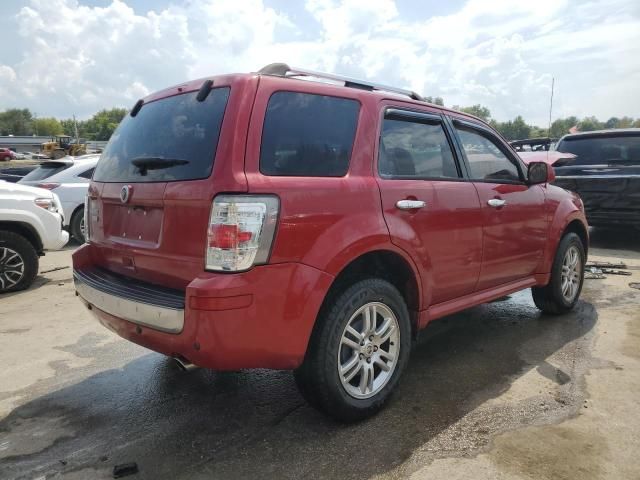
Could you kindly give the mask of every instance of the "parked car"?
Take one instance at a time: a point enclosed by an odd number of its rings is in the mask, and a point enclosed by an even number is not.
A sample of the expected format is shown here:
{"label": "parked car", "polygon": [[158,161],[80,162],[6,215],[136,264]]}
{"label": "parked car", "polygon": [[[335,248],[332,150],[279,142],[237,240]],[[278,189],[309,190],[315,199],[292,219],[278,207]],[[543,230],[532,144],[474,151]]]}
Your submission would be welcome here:
{"label": "parked car", "polygon": [[8,161],[12,160],[16,158],[16,153],[11,150],[7,148],[0,148],[0,161]]}
{"label": "parked car", "polygon": [[22,178],[36,168],[37,168],[37,165],[25,165],[27,166],[16,167],[12,167],[0,169],[0,180],[6,180],[4,181],[15,183],[22,179]]}
{"label": "parked car", "polygon": [[27,157],[24,153],[18,152],[14,152],[14,159],[18,160],[22,160],[27,158]]}
{"label": "parked car", "polygon": [[587,225],[579,196],[550,184],[555,175],[544,161],[524,165],[510,145],[485,122],[472,116],[427,103],[415,93],[337,76],[292,69],[276,63],[255,74],[223,75],[171,87],[140,100],[115,131],[94,172],[87,199],[87,243],[73,253],[74,281],[79,297],[105,326],[129,340],[177,359],[183,364],[222,370],[249,368],[293,369],[298,388],[311,404],[339,420],[358,420],[379,411],[394,389],[407,363],[414,335],[435,319],[531,286],[535,304],[550,315],[570,312],[579,298],[588,246]]}
{"label": "parked car", "polygon": [[527,139],[514,140],[509,142],[512,147],[518,152],[527,152],[548,151],[553,148],[558,139],[556,138],[544,137],[539,138]]}
{"label": "parked car", "polygon": [[0,181],[0,293],[4,293],[28,288],[36,277],[39,266],[39,256],[44,255],[44,250],[55,250],[61,248],[67,243],[69,236],[62,228],[63,217],[60,202],[57,195],[47,190]]}
{"label": "parked car", "polygon": [[41,183],[46,179],[63,171],[71,167],[79,162],[95,159],[95,155],[91,154],[76,157],[68,156],[58,159],[45,161],[40,164],[39,167],[31,172],[18,182],[22,184],[36,186]]}
{"label": "parked car", "polygon": [[79,243],[84,243],[85,239],[84,232],[84,204],[91,177],[98,161],[100,155],[88,155],[77,161],[71,166],[58,173],[46,178],[44,182],[37,184],[38,187],[54,191],[60,199],[64,215],[65,221],[64,226]]}
{"label": "parked car", "polygon": [[632,129],[607,130],[564,135],[557,144],[557,151],[576,154],[575,160],[557,162],[554,166],[557,178],[555,184],[579,194],[584,202],[589,224],[595,226],[634,226],[640,228],[640,128]]}

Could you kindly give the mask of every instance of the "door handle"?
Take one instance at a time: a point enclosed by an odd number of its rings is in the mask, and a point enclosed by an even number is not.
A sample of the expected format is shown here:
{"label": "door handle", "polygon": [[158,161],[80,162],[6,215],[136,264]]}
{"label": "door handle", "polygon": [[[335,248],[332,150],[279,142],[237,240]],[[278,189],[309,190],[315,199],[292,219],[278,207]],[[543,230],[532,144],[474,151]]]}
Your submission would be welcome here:
{"label": "door handle", "polygon": [[500,199],[491,199],[487,201],[488,205],[494,208],[499,208],[504,206],[507,204],[506,200]]}
{"label": "door handle", "polygon": [[410,200],[406,199],[397,201],[396,206],[398,209],[405,210],[409,210],[418,209],[422,208],[426,206],[426,202],[419,200]]}

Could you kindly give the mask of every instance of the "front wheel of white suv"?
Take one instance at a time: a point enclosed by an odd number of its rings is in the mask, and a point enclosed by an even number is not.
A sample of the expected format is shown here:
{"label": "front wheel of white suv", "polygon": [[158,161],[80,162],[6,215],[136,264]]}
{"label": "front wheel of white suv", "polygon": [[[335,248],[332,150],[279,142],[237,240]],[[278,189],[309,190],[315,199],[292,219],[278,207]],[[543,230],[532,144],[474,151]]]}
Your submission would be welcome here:
{"label": "front wheel of white suv", "polygon": [[402,295],[393,285],[382,279],[359,280],[340,294],[334,296],[323,309],[311,339],[303,365],[294,372],[296,382],[301,392],[311,405],[341,421],[357,421],[372,415],[382,408],[395,388],[408,360],[411,346],[411,328],[408,310]]}
{"label": "front wheel of white suv", "polygon": [[29,287],[37,275],[39,262],[37,253],[31,242],[21,235],[11,231],[0,231],[0,293],[3,293],[25,289]]}

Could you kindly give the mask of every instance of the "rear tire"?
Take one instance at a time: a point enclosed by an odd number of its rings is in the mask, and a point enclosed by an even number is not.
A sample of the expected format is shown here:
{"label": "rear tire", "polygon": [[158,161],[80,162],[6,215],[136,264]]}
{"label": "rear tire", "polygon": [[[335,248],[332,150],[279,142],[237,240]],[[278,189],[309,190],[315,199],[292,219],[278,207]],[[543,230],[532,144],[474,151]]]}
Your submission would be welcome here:
{"label": "rear tire", "polygon": [[85,244],[84,225],[84,207],[81,207],[73,213],[69,226],[70,233],[75,239],[75,240],[81,244]]}
{"label": "rear tire", "polygon": [[294,374],[300,392],[311,405],[339,421],[352,422],[371,416],[382,408],[395,389],[408,360],[411,346],[411,328],[408,310],[402,295],[393,285],[383,279],[365,279],[357,282],[343,292],[330,298],[319,316],[303,363]]}
{"label": "rear tire", "polygon": [[39,266],[39,262],[38,255],[34,247],[25,237],[10,231],[0,231],[0,293],[4,293],[26,289],[32,284],[37,274]]}
{"label": "rear tire", "polygon": [[555,315],[567,313],[573,309],[579,298],[584,280],[584,267],[586,259],[583,243],[576,233],[568,233],[561,240],[558,246],[552,267],[551,277],[548,285],[541,287],[532,287],[532,293],[533,301],[537,307],[545,313]]}

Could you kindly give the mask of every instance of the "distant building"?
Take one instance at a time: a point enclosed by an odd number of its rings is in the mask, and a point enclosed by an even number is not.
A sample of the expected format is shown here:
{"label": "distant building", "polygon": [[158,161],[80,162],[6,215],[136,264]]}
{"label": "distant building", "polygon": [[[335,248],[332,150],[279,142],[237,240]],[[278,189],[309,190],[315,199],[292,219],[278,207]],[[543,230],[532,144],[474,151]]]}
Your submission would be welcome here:
{"label": "distant building", "polygon": [[[8,148],[16,152],[40,152],[42,144],[51,140],[51,136],[0,136],[0,148]],[[106,141],[87,141],[87,147],[89,151],[101,151],[107,143]]]}
{"label": "distant building", "polygon": [[0,136],[0,148],[8,148],[17,152],[24,152],[26,151],[37,152],[41,149],[41,144],[51,140],[51,137],[45,136]]}

